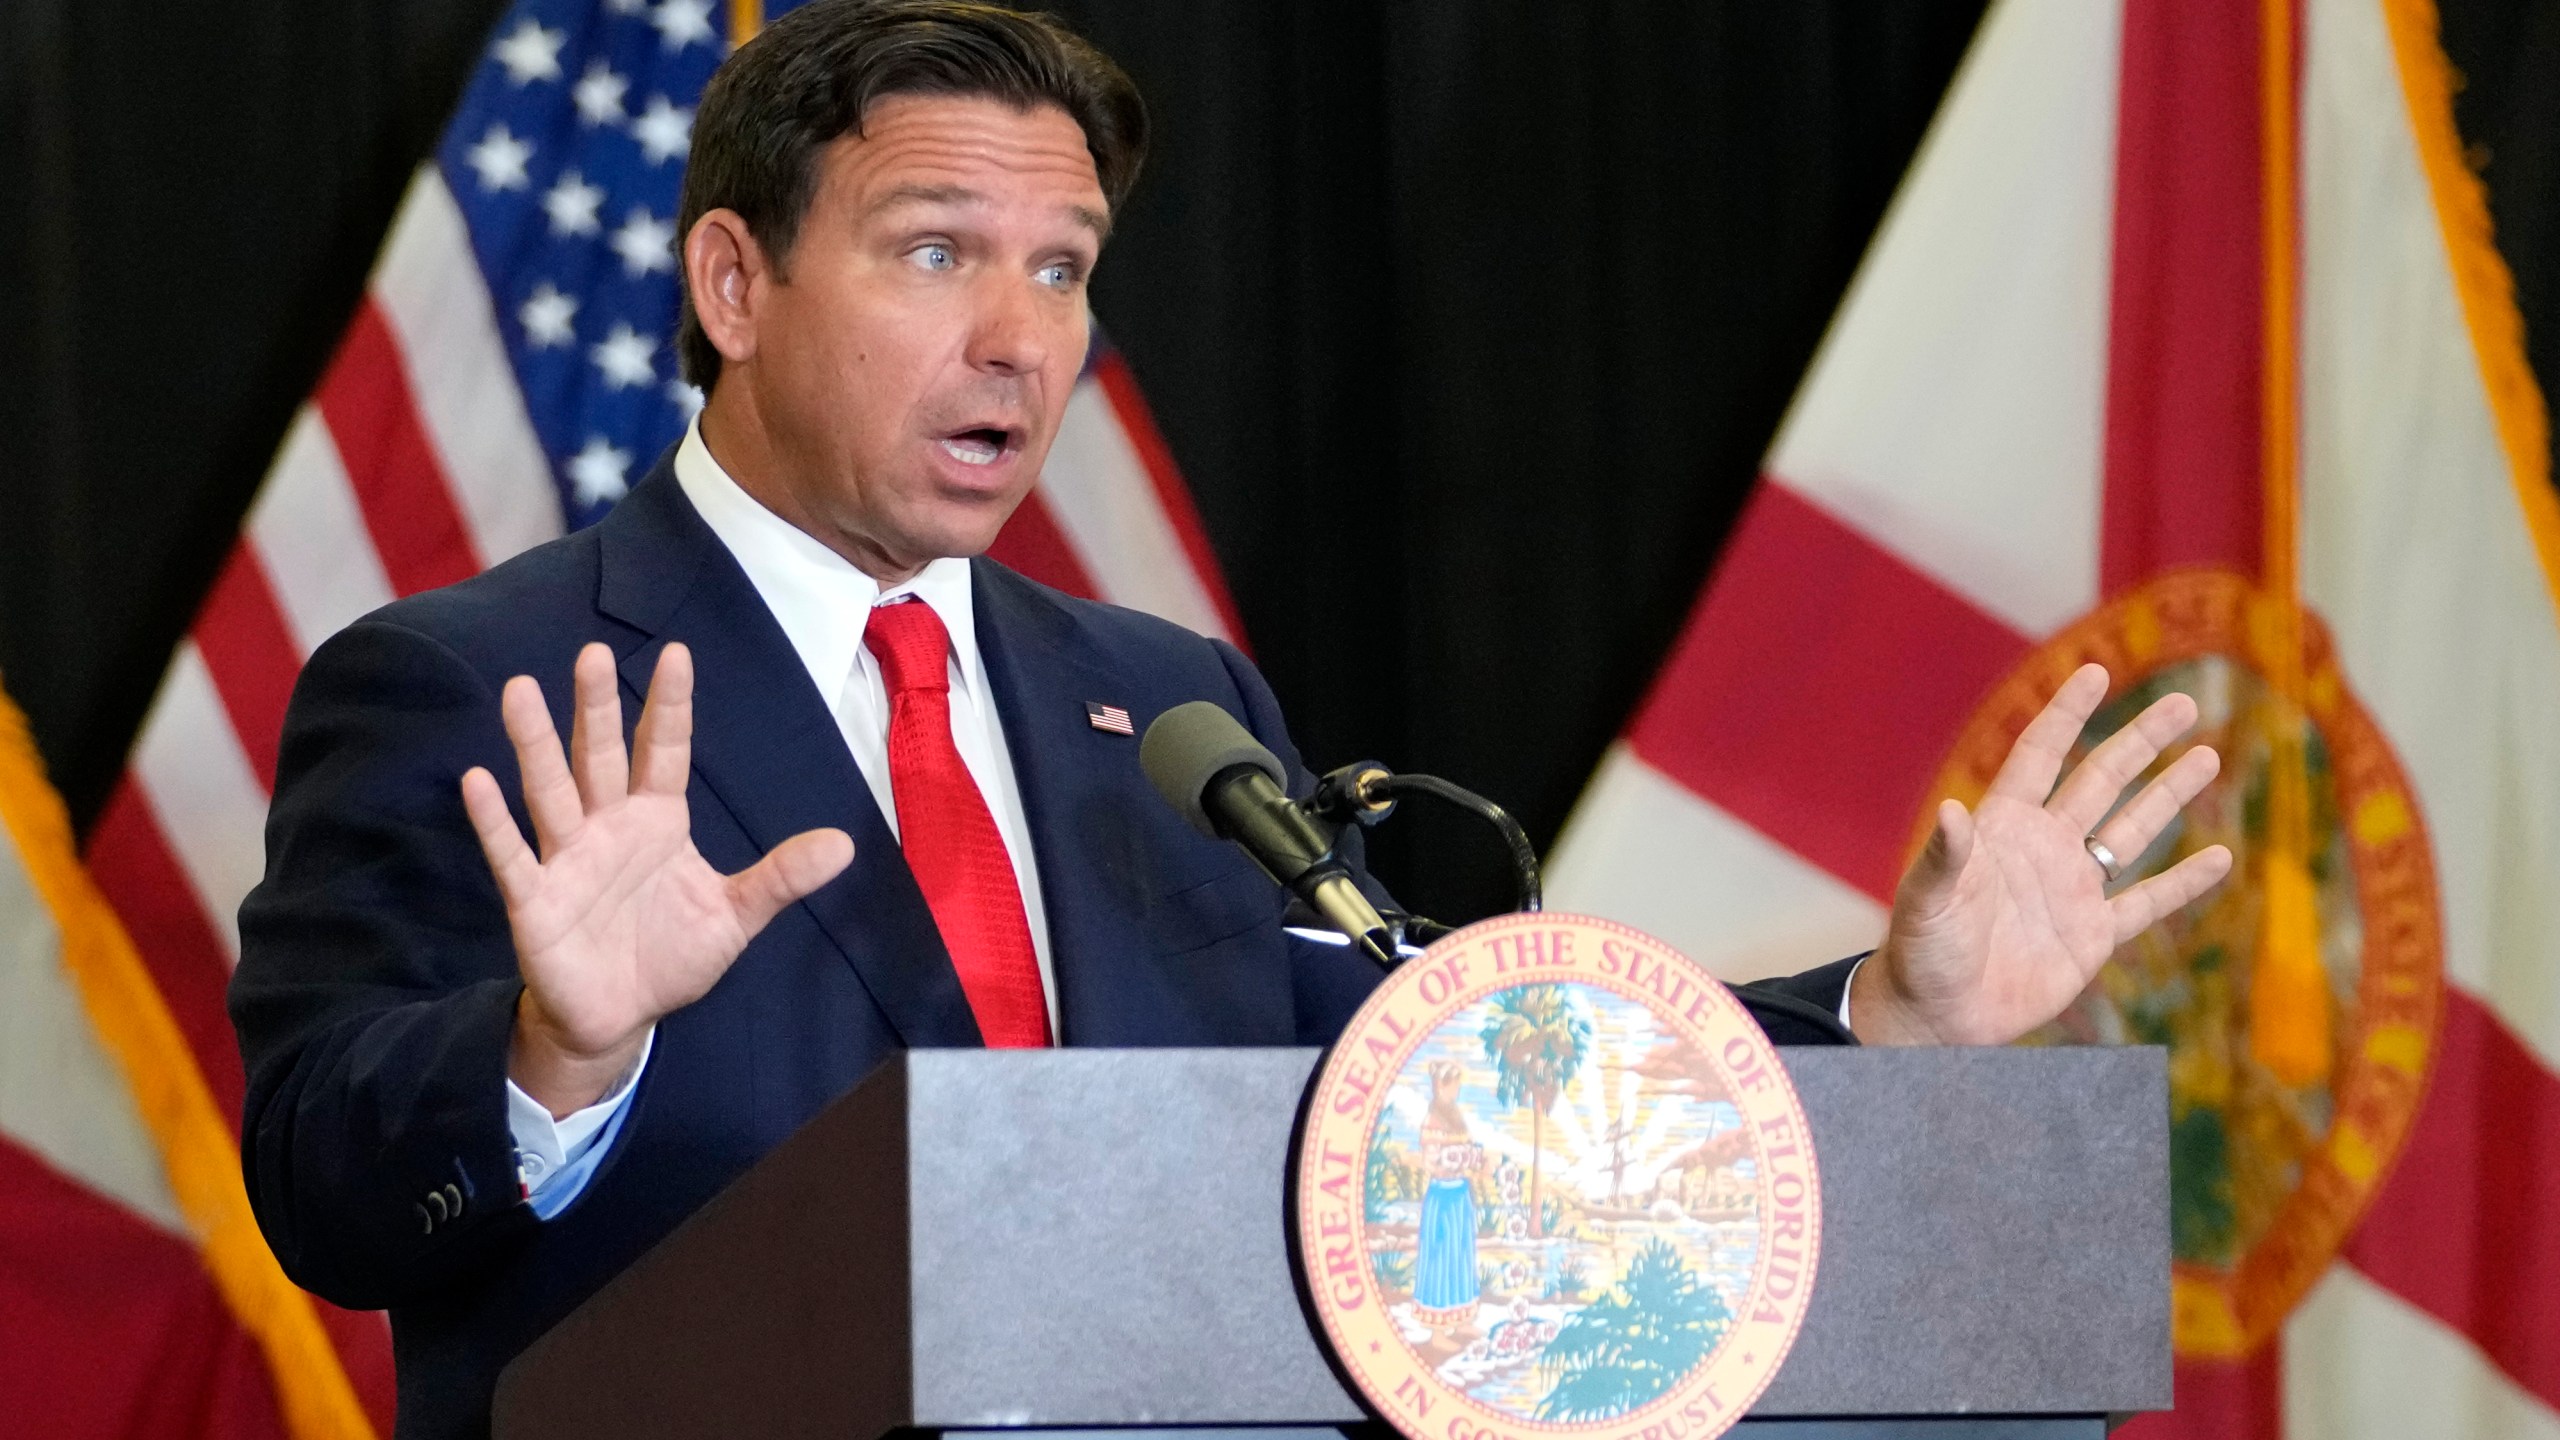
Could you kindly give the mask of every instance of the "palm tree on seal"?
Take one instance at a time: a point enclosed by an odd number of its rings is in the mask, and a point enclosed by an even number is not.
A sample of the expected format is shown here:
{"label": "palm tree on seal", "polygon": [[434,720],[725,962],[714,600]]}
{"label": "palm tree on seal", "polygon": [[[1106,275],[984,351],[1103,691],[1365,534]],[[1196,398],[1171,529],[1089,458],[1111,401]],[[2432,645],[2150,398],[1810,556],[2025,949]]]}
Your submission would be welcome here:
{"label": "palm tree on seal", "polygon": [[1540,1370],[1556,1381],[1537,1409],[1540,1421],[1605,1421],[1630,1412],[1667,1392],[1692,1373],[1729,1331],[1733,1316],[1716,1290],[1686,1264],[1675,1247],[1658,1237],[1647,1243],[1616,1288],[1572,1314],[1541,1355]]}
{"label": "palm tree on seal", "polygon": [[1544,1236],[1544,1219],[1540,1188],[1544,1117],[1578,1072],[1587,1053],[1591,1035],[1589,1022],[1572,1007],[1561,985],[1523,985],[1497,994],[1481,1034],[1486,1054],[1497,1071],[1496,1101],[1511,1106],[1527,1105],[1532,1114],[1532,1162],[1528,1199],[1530,1235],[1536,1239]]}

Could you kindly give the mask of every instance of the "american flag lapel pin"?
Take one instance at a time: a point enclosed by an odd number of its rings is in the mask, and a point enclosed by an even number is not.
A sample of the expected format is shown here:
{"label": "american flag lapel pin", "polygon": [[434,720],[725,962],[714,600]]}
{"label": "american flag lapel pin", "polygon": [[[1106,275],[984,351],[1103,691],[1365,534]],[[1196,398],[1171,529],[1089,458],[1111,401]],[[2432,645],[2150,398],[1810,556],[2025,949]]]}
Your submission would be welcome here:
{"label": "american flag lapel pin", "polygon": [[1090,725],[1097,730],[1127,736],[1134,735],[1134,726],[1129,712],[1124,708],[1089,700],[1084,704]]}

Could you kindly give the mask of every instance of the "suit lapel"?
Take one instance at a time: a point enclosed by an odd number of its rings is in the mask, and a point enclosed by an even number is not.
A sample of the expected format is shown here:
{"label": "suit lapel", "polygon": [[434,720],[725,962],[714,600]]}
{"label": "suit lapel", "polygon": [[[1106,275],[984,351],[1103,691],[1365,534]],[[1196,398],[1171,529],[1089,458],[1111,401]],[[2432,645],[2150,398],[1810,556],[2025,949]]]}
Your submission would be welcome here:
{"label": "suit lapel", "polygon": [[761,853],[804,830],[832,825],[849,831],[857,854],[848,872],[802,902],[856,973],[908,1047],[977,1046],[983,1041],[929,910],[830,713],[781,629],[736,563],[692,507],[673,478],[671,452],[601,525],[601,609],[649,636],[619,661],[630,704],[637,707],[666,643],[683,640],[691,649],[695,672],[692,764],[695,780],[727,809]]}
{"label": "suit lapel", "polygon": [[1130,983],[1147,963],[1131,906],[1147,877],[1115,862],[1095,807],[1153,803],[1152,795],[1132,795],[1132,781],[1140,788],[1135,739],[1094,729],[1083,702],[1131,694],[1131,680],[1085,662],[1072,617],[1032,585],[984,558],[973,563],[973,601],[981,651],[1005,735],[1038,865],[1064,1044],[1088,1043],[1105,1015],[1123,1023],[1101,1025],[1101,1034],[1122,1035],[1130,1028],[1124,1010],[1142,987]]}

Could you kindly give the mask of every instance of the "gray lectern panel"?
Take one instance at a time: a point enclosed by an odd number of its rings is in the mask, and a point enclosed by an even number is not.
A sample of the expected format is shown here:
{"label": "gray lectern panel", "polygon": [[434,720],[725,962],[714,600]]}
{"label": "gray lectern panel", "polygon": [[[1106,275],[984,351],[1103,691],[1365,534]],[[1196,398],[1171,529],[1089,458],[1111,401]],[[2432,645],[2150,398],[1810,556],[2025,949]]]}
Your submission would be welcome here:
{"label": "gray lectern panel", "polygon": [[[910,1061],[911,1133],[943,1140],[915,1146],[913,1190],[917,1423],[954,1426],[1333,1421],[1356,1414],[1317,1350],[1288,1281],[1281,1226],[1287,1136],[1311,1052],[1063,1052],[1028,1067],[986,1052],[923,1052]],[[2169,1402],[2165,1071],[2159,1050],[1803,1050],[1788,1053],[1817,1140],[1825,1189],[1825,1249],[1814,1301],[1792,1356],[1755,1412],[1762,1415],[2062,1414],[2165,1408]]]}
{"label": "gray lectern panel", "polygon": [[990,1052],[919,1052],[910,1058],[911,1133],[945,1140],[915,1147],[912,1174],[916,1423],[944,1427],[1357,1421],[1362,1416],[1321,1355],[1289,1278],[1283,1194],[1291,1126],[1315,1053],[1301,1050],[1066,1051],[1027,1066]]}
{"label": "gray lectern panel", "polygon": [[1799,1341],[1756,1414],[2121,1412],[2167,1408],[2171,1401],[2165,1050],[2110,1048],[1789,1051],[1789,1064],[1812,1126],[1823,1176],[1825,1233],[1819,1277]]}

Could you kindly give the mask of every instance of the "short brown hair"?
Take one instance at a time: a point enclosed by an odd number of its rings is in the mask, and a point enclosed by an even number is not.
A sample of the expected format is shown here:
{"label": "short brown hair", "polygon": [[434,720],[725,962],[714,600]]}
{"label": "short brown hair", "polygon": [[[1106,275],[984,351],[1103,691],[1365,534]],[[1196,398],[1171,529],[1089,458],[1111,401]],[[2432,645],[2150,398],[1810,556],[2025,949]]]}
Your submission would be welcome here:
{"label": "short brown hair", "polygon": [[[1024,109],[1054,103],[1082,127],[1103,189],[1115,212],[1135,181],[1147,144],[1147,114],[1134,84],[1117,65],[1052,17],[957,0],[815,0],[780,18],[731,56],[711,78],[698,110],[678,213],[678,245],[704,213],[717,208],[734,210],[776,265],[783,266],[816,191],[818,151],[843,135],[858,134],[872,104],[896,94],[984,96]],[[703,331],[692,304],[687,281],[677,345],[684,376],[707,392],[719,375],[722,357]]]}

